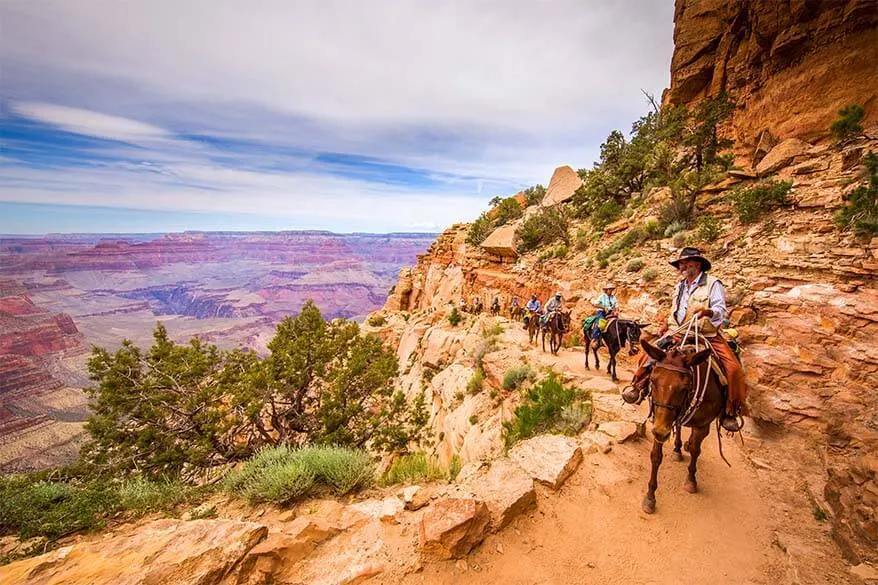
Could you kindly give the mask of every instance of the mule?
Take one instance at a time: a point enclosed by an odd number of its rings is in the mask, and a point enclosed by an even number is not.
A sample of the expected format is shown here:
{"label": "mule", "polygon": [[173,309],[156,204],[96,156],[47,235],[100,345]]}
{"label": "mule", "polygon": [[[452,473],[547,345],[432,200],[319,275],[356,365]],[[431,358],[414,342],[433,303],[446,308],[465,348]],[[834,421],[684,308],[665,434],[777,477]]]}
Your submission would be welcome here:
{"label": "mule", "polygon": [[602,345],[606,345],[609,355],[609,360],[607,366],[607,372],[614,382],[618,381],[616,370],[617,361],[616,356],[628,343],[629,349],[629,355],[634,355],[638,352],[637,345],[640,340],[641,332],[647,325],[631,320],[612,318],[605,331],[600,333],[597,340],[593,340],[592,332],[583,327],[585,354],[585,368],[590,370],[589,361],[589,355],[590,347],[594,344],[593,352],[596,369],[600,369],[598,350]]}
{"label": "mule", "polygon": [[511,320],[516,321],[523,319],[524,315],[524,308],[520,306],[514,306],[516,305],[510,307],[509,311],[509,315]]}
{"label": "mule", "polygon": [[[656,361],[650,375],[650,411],[653,417],[651,461],[651,471],[647,492],[641,504],[642,510],[648,514],[655,513],[656,503],[657,476],[663,457],[663,444],[675,432],[674,456],[677,461],[682,461],[681,427],[692,428],[685,447],[690,455],[687,478],[683,487],[688,493],[696,493],[698,489],[696,474],[702,443],[709,434],[711,423],[720,418],[724,405],[724,395],[716,375],[712,372],[708,359],[711,353],[710,348],[692,353],[687,353],[676,348],[664,351],[642,340],[641,345],[646,353]],[[719,448],[721,458],[728,464],[722,453],[721,437]]]}
{"label": "mule", "polygon": [[492,316],[496,316],[495,317],[499,315],[501,311],[501,307],[499,301],[495,298],[490,307],[490,311]]}
{"label": "mule", "polygon": [[549,335],[550,345],[550,350],[552,354],[557,354],[562,344],[563,335],[568,332],[571,319],[571,311],[554,311],[547,318],[544,324],[541,324],[542,344],[543,351],[546,351],[546,336]]}
{"label": "mule", "polygon": [[524,321],[528,334],[530,344],[534,344],[537,338],[537,334],[540,329],[540,316],[539,312],[529,311],[524,315]]}

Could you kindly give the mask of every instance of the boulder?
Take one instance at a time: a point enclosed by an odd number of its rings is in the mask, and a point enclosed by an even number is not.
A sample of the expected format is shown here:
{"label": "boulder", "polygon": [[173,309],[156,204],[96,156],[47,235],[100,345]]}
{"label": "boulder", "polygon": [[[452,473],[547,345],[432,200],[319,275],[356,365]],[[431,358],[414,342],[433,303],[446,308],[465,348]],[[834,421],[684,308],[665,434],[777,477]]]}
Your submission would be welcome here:
{"label": "boulder", "polygon": [[422,518],[419,525],[419,546],[422,556],[429,558],[442,559],[460,558],[466,555],[482,541],[487,534],[491,523],[490,513],[485,502],[467,498],[447,498],[439,501],[429,508]]}
{"label": "boulder", "polygon": [[430,503],[430,497],[429,492],[420,486],[415,485],[404,488],[402,496],[404,508],[405,510],[414,511],[424,507]]}
{"label": "boulder", "polygon": [[471,491],[477,499],[486,502],[491,518],[491,528],[496,531],[501,529],[507,525],[518,515],[536,505],[536,494],[531,476],[510,460],[505,457],[494,461],[486,472],[477,475],[468,481],[463,487]]}
{"label": "boulder", "polygon": [[180,585],[194,584],[203,585],[218,583],[256,545],[266,537],[267,528],[259,524],[222,519],[185,521],[167,519],[152,522],[138,528],[136,532],[71,545],[37,557],[16,562],[0,568],[0,582],[24,585],[93,585],[108,584],[143,585],[161,583]]}
{"label": "boulder", "polygon": [[618,443],[622,443],[629,439],[638,435],[638,426],[635,422],[619,421],[613,421],[600,424],[598,427],[598,431],[605,434]]}
{"label": "boulder", "polygon": [[542,435],[524,441],[516,445],[509,453],[509,458],[517,464],[534,479],[556,490],[560,488],[569,476],[578,468],[583,458],[582,451],[578,444],[571,438],[558,435]]}
{"label": "boulder", "polygon": [[518,223],[513,223],[501,226],[494,230],[481,244],[481,248],[487,252],[496,255],[504,257],[515,258],[518,256],[515,245],[515,233]]}
{"label": "boulder", "polygon": [[555,169],[545,195],[541,204],[543,207],[547,207],[559,204],[567,201],[572,198],[577,189],[582,185],[582,181],[574,170],[569,166],[564,165]]}
{"label": "boulder", "polygon": [[340,530],[318,519],[305,516],[295,519],[283,532],[273,532],[263,541],[253,547],[236,569],[239,582],[270,582],[282,566],[288,566],[299,562],[313,552],[319,544],[338,534]]}
{"label": "boulder", "polygon": [[779,143],[757,164],[755,169],[758,176],[763,177],[774,173],[779,170],[788,166],[799,159],[805,156],[811,150],[811,145],[797,138],[789,138]]}
{"label": "boulder", "polygon": [[588,453],[597,452],[605,454],[610,452],[612,449],[612,442],[609,437],[602,433],[593,431],[587,431],[580,436],[581,443],[584,450]]}

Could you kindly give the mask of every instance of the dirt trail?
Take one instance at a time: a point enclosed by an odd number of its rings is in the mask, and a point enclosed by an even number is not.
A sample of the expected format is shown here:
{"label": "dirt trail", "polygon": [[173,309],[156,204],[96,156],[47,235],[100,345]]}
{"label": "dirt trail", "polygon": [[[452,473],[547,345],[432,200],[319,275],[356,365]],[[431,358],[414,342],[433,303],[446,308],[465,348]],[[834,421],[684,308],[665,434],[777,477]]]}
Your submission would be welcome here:
{"label": "dirt trail", "polygon": [[[593,583],[608,584],[807,584],[862,583],[850,576],[828,535],[828,528],[814,520],[812,503],[807,496],[807,481],[789,471],[808,462],[786,460],[784,444],[796,438],[759,436],[758,427],[748,433],[745,446],[724,439],[724,451],[733,468],[729,468],[719,459],[715,431],[705,442],[698,468],[699,494],[689,494],[682,489],[689,457],[683,463],[672,461],[668,444],[660,473],[656,515],[649,516],[639,510],[648,477],[650,440],[643,440],[614,446],[611,454],[588,454],[579,470],[558,493],[540,490],[537,510],[520,518],[503,532],[490,536],[467,560],[426,565],[422,571],[388,583],[435,585],[458,585],[491,583],[541,585]],[[562,351],[557,365],[575,366],[582,354]],[[751,459],[754,453],[773,464],[754,465]],[[578,373],[589,378],[578,361]]]}

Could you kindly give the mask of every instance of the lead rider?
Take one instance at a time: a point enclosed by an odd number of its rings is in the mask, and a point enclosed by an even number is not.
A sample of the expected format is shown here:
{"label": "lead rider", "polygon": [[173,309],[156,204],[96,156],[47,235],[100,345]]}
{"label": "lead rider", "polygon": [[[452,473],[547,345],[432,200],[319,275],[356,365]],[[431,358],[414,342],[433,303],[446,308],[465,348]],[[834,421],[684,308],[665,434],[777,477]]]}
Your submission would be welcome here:
{"label": "lead rider", "polygon": [[[718,330],[727,315],[726,296],[722,282],[707,273],[712,265],[697,248],[687,247],[682,250],[679,259],[670,262],[683,277],[677,284],[671,313],[660,334],[661,339],[655,344],[661,347],[669,347],[672,343],[681,341],[678,331],[693,318],[697,319],[698,334],[710,344],[712,350],[728,380],[728,395],[724,414],[721,418],[721,425],[728,431],[735,432],[741,430],[741,422],[737,416],[745,411],[746,387],[743,370],[733,351]],[[649,375],[654,362],[644,355],[636,372],[631,387],[623,392],[623,399],[630,404],[640,402],[648,393]]]}

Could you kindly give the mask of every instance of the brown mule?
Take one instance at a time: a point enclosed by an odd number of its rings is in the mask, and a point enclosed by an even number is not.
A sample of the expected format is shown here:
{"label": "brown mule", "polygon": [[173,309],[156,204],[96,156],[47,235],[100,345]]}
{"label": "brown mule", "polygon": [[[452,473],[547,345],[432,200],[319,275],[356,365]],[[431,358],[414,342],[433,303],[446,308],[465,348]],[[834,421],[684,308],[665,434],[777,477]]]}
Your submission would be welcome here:
{"label": "brown mule", "polygon": [[564,334],[568,332],[571,319],[571,311],[554,311],[547,319],[545,325],[541,327],[542,350],[546,352],[546,337],[549,336],[549,346],[552,354],[557,354],[562,344]]}
{"label": "brown mule", "polygon": [[692,428],[686,447],[690,455],[687,479],[683,488],[690,493],[697,493],[697,463],[703,441],[709,435],[711,423],[723,412],[724,398],[716,377],[710,371],[708,360],[711,350],[707,349],[694,353],[684,353],[675,348],[664,351],[641,339],[641,345],[646,353],[657,362],[653,368],[649,380],[652,390],[649,398],[654,420],[652,432],[654,440],[650,456],[651,464],[651,473],[647,492],[642,502],[642,510],[649,514],[654,513],[656,504],[657,474],[663,458],[663,444],[675,432],[675,460],[682,461],[681,444],[681,426]]}
{"label": "brown mule", "polygon": [[538,338],[538,334],[540,330],[540,314],[538,313],[529,311],[525,316],[527,330],[530,344],[535,344]]}

